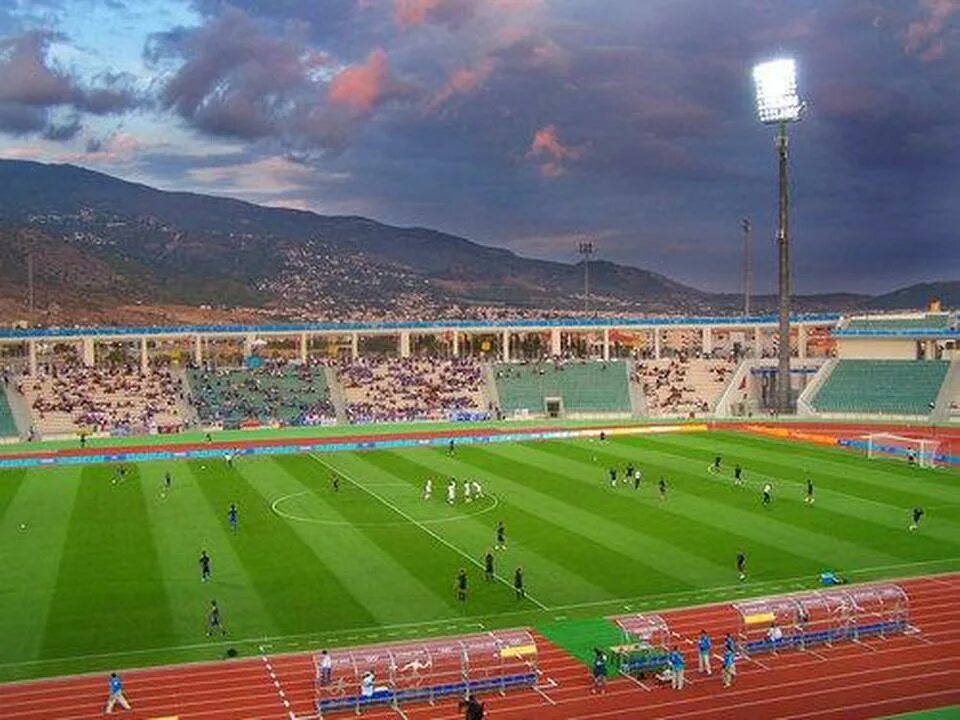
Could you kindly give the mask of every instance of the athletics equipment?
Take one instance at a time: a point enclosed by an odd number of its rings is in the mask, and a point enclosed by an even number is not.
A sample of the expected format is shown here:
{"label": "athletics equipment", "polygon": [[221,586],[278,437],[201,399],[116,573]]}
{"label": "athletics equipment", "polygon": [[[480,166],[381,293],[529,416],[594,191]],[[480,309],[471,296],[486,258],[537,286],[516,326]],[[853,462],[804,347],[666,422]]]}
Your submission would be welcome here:
{"label": "athletics equipment", "polygon": [[938,440],[926,438],[913,438],[887,433],[876,433],[864,436],[868,459],[885,458],[895,458],[914,463],[921,467],[931,468],[936,466],[940,442]]}

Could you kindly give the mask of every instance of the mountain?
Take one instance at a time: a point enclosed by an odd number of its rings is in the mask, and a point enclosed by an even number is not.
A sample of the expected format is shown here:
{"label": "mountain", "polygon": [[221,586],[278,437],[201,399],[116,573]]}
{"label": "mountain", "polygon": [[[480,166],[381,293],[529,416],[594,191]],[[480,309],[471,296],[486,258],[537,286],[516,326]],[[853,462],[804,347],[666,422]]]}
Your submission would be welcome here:
{"label": "mountain", "polygon": [[[74,166],[0,159],[0,310],[25,313],[26,256],[33,255],[36,321],[98,321],[129,322],[195,318],[200,309],[211,319],[267,317],[292,320],[363,319],[386,317],[464,317],[575,312],[583,308],[583,265],[531,259],[427,228],[396,228],[362,217],[320,215],[304,211],[264,207],[229,198],[158,190]],[[707,293],[647,270],[596,260],[590,264],[591,309],[600,312],[663,313],[737,313],[742,306],[740,295]],[[839,294],[796,298],[794,306],[801,310],[853,309],[867,301],[865,296]],[[753,300],[756,311],[773,311],[777,298],[764,295]]]}
{"label": "mountain", "polygon": [[866,303],[865,308],[872,310],[890,310],[921,309],[927,307],[927,303],[933,299],[939,299],[944,309],[954,309],[960,307],[960,281],[940,281],[942,282],[921,283],[902,288],[889,293],[872,298]]}

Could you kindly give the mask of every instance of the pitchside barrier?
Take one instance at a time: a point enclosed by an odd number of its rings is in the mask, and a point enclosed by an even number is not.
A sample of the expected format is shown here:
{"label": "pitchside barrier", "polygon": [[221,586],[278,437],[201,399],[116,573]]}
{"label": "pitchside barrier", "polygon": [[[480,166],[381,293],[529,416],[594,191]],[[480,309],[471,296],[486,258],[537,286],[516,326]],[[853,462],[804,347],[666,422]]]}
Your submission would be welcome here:
{"label": "pitchside barrier", "polygon": [[369,646],[329,651],[330,677],[324,679],[322,671],[322,655],[316,655],[317,683],[316,707],[319,718],[333,711],[350,710],[359,713],[365,708],[385,705],[397,708],[402,702],[430,702],[449,697],[465,697],[487,692],[505,693],[509,689],[536,686],[538,677],[536,643],[531,634],[524,630],[500,631],[412,643]]}
{"label": "pitchside barrier", "polygon": [[632,676],[659,672],[665,669],[668,664],[671,640],[670,630],[665,620],[659,615],[632,614],[612,618],[623,634],[623,644],[609,648],[611,652],[618,660],[618,669],[621,674]]}
{"label": "pitchside barrier", "polygon": [[732,605],[739,616],[739,650],[746,655],[790,649],[805,649],[810,645],[835,643],[918,631],[909,624],[909,599],[905,591],[897,584],[870,584],[739,602]]}

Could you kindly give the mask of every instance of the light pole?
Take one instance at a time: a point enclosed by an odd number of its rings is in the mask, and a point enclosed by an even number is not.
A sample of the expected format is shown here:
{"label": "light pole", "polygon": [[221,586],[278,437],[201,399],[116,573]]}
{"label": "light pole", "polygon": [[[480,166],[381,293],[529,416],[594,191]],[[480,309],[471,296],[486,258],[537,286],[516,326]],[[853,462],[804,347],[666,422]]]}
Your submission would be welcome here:
{"label": "light pole", "polygon": [[776,403],[779,413],[788,413],[790,409],[790,360],[791,354],[790,329],[788,202],[788,180],[787,167],[788,153],[787,124],[799,121],[803,107],[797,93],[795,60],[788,58],[758,64],[753,69],[758,116],[762,123],[777,126],[776,146],[778,155],[779,175],[778,250],[779,260],[779,337]]}
{"label": "light pole", "polygon": [[752,279],[751,274],[751,232],[752,228],[751,221],[747,218],[742,218],[741,223],[744,234],[744,265],[743,270],[744,276],[743,280],[744,298],[744,315],[749,317],[751,308],[751,283]]}
{"label": "light pole", "polygon": [[592,242],[579,242],[578,253],[584,258],[584,311],[586,315],[589,311],[589,263],[594,251],[594,246]]}

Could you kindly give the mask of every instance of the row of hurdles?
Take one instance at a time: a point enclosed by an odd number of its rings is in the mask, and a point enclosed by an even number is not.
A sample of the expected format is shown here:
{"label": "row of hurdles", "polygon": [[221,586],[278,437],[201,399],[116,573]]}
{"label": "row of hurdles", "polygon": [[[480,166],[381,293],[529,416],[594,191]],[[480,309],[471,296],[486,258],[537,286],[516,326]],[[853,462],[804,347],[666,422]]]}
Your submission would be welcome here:
{"label": "row of hurdles", "polygon": [[[345,648],[315,655],[317,684],[316,717],[348,709],[359,714],[365,708],[389,706],[400,711],[400,704],[415,702],[433,703],[441,699],[524,688],[537,690],[540,680],[537,643],[528,629],[489,632],[417,642]],[[740,657],[791,649],[803,650],[812,645],[860,641],[867,638],[920,631],[909,624],[909,597],[898,584],[872,583],[735,602],[731,606],[739,618],[735,649]],[[610,649],[617,655],[617,672],[632,677],[666,670],[675,638],[663,616],[655,614],[631,614],[610,618],[622,632],[623,644]]]}

